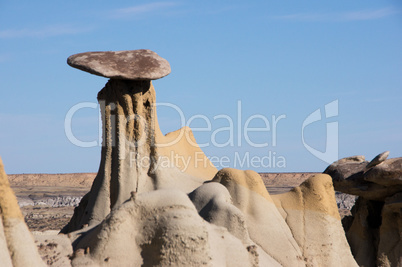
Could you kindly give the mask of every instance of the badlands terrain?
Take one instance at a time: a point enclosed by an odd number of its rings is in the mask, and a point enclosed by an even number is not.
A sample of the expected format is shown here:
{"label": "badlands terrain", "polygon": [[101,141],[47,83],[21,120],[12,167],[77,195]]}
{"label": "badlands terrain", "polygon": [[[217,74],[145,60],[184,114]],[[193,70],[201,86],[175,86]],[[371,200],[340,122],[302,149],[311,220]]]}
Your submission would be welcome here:
{"label": "badlands terrain", "polygon": [[[0,159],[0,263],[5,266],[121,266],[332,266],[402,266],[401,212],[402,208],[402,158],[388,158],[389,151],[385,151],[369,161],[363,156],[354,156],[341,159],[333,163],[322,173],[259,173],[229,168],[217,170],[198,145],[190,128],[185,127],[164,135],[159,128],[155,106],[157,93],[151,81],[167,76],[171,71],[169,63],[154,52],[149,50],[80,53],[70,56],[67,61],[70,66],[92,74],[110,78],[97,97],[101,107],[103,138],[100,166],[97,174],[24,174],[7,176]],[[189,163],[187,169],[176,162],[179,157]],[[206,164],[195,164],[200,159]]]}
{"label": "badlands terrain", "polygon": [[[31,231],[59,230],[68,223],[72,216],[74,209],[79,203],[83,196],[88,192],[97,173],[69,173],[67,174],[14,174],[8,175],[11,186],[17,197],[19,205],[24,215],[26,223]],[[294,187],[298,186],[309,177],[318,173],[261,173],[260,174],[267,189],[270,194],[278,194],[287,192]],[[336,196],[341,217],[349,215],[351,207],[353,206],[355,197],[338,192]]]}

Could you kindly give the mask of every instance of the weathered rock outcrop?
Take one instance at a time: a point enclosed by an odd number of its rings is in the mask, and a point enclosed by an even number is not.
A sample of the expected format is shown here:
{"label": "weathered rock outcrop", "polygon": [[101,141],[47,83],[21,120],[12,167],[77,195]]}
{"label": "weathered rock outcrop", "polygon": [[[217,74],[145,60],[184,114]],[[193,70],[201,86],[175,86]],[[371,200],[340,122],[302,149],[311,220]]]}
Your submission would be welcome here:
{"label": "weathered rock outcrop", "polygon": [[384,152],[375,157],[371,162],[365,161],[364,156],[353,157],[342,159],[330,165],[324,172],[332,176],[335,189],[345,193],[357,195],[359,198],[352,210],[352,218],[345,217],[344,224],[347,238],[354,256],[360,266],[402,266],[402,158],[387,159],[389,152]]}
{"label": "weathered rock outcrop", "polygon": [[193,204],[185,193],[177,190],[157,190],[151,192],[143,193],[133,197],[111,213],[100,225],[86,232],[82,238],[78,238],[76,242],[76,249],[88,249],[91,253],[76,257],[71,261],[75,267],[88,263],[110,266],[218,266],[281,266],[262,251],[258,250],[256,245],[249,239],[244,243],[233,235],[225,228],[208,223],[199,216]]}
{"label": "weathered rock outcrop", "polygon": [[295,266],[305,266],[301,251],[294,239],[290,230],[281,216],[272,199],[268,192],[267,192],[260,176],[255,171],[244,171],[227,168],[219,171],[212,181],[224,185],[229,192],[233,203],[243,214],[250,238],[260,246],[267,254],[271,256],[282,265]]}
{"label": "weathered rock outcrop", "polygon": [[[216,266],[310,266],[356,266],[345,238],[340,221],[330,176],[320,175],[310,178],[300,187],[286,194],[271,197],[267,191],[260,176],[256,172],[231,169],[216,170],[197,145],[190,129],[184,128],[166,135],[162,134],[158,125],[155,107],[155,92],[150,80],[160,78],[168,74],[166,62],[150,50],[83,53],[69,58],[68,64],[91,73],[111,78],[98,95],[103,119],[103,141],[100,167],[90,192],[84,197],[70,222],[62,231],[69,233],[74,249],[73,266],[197,266],[201,265]],[[179,162],[186,162],[185,167]]]}
{"label": "weathered rock outcrop", "polygon": [[11,188],[1,159],[0,160],[0,260],[1,266],[13,266],[17,267],[34,266],[45,266],[36,248],[33,238],[26,225],[22,214],[19,208],[17,200]]}
{"label": "weathered rock outcrop", "polygon": [[265,188],[259,175],[252,171],[243,171],[232,169],[223,169],[217,173],[213,180],[206,182],[188,195],[178,190],[158,190],[139,194],[133,193],[130,199],[111,212],[103,222],[93,228],[89,227],[70,234],[76,251],[87,251],[87,253],[77,253],[72,262],[74,266],[81,266],[85,264],[108,266],[120,265],[195,266],[201,265],[218,266],[357,266],[352,256],[342,228],[334,197],[334,193],[330,176],[320,175],[312,177],[299,187],[288,193],[271,197]]}
{"label": "weathered rock outcrop", "polygon": [[305,260],[308,266],[357,266],[349,248],[342,226],[336,203],[331,177],[327,175],[320,174],[313,176],[287,193],[272,196],[298,245],[302,252]]}

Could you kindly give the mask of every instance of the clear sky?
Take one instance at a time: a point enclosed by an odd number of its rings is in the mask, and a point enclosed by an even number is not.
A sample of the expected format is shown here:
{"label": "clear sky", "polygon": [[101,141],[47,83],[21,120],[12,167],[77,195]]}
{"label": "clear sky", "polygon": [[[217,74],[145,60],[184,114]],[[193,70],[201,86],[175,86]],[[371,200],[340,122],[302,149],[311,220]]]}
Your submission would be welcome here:
{"label": "clear sky", "polygon": [[[82,102],[97,103],[96,95],[108,80],[69,67],[65,60],[72,54],[89,51],[151,49],[170,62],[172,70],[170,75],[154,82],[158,102],[174,104],[183,113],[184,123],[201,130],[194,130],[194,134],[207,156],[212,157],[219,169],[227,166],[264,172],[322,172],[331,160],[354,155],[365,155],[368,160],[387,149],[391,151],[390,157],[402,157],[402,5],[400,1],[341,0],[337,1],[76,1],[2,1],[0,6],[0,151],[7,173],[43,173],[96,172],[99,166],[100,146],[80,147],[73,144],[65,135],[65,117],[71,108]],[[99,136],[98,109],[87,107],[78,110],[73,116],[71,130],[78,141],[97,141]],[[157,110],[162,131],[166,133],[180,128],[183,124],[179,112],[171,107],[160,105]],[[256,128],[254,132],[243,129]]]}

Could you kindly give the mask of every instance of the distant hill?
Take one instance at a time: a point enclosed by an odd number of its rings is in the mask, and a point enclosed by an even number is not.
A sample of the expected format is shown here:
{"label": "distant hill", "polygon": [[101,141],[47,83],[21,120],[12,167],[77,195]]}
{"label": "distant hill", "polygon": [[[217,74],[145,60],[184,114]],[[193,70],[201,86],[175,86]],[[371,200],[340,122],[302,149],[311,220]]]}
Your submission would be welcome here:
{"label": "distant hill", "polygon": [[[41,187],[45,186],[54,187],[85,187],[90,188],[97,173],[66,173],[64,174],[12,174],[8,176],[12,187]],[[312,175],[317,173],[260,173],[261,176],[266,187],[275,191],[274,188],[278,189],[278,193],[282,191],[286,191],[291,188],[297,186]]]}

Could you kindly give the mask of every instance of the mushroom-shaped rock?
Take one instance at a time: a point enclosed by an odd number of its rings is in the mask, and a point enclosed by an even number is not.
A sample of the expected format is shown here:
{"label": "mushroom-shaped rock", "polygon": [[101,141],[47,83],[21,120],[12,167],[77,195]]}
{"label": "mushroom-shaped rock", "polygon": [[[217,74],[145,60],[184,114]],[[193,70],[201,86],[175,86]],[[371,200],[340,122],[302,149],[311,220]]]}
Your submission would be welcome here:
{"label": "mushroom-shaped rock", "polygon": [[91,226],[101,222],[110,212],[114,208],[119,206],[132,196],[131,192],[138,193],[147,192],[163,188],[175,188],[187,193],[191,192],[206,180],[213,178],[217,170],[197,145],[190,129],[186,127],[165,136],[161,132],[158,123],[155,104],[156,100],[155,91],[151,81],[165,76],[170,73],[170,67],[168,62],[150,50],[135,50],[115,52],[91,52],[74,55],[68,58],[68,64],[79,69],[98,75],[111,78],[98,94],[102,117],[103,128],[103,138],[100,167],[90,192],[84,197],[76,209],[70,223],[61,231],[65,233],[76,230],[87,224]]}
{"label": "mushroom-shaped rock", "polygon": [[151,50],[143,49],[138,50],[121,51],[91,52],[80,53],[70,56],[67,60],[68,64],[73,67],[103,77],[116,79],[139,80],[155,80],[167,76],[171,71],[170,65],[167,60],[161,57]]}

